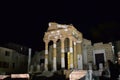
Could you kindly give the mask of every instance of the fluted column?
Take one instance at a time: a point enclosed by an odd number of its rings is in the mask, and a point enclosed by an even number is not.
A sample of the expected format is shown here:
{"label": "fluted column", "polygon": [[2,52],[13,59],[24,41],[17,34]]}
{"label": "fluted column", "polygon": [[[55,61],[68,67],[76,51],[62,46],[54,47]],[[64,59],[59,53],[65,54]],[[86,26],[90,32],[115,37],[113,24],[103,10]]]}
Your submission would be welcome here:
{"label": "fluted column", "polygon": [[73,45],[72,41],[72,37],[69,37],[69,45],[70,57],[70,68],[73,69],[73,46],[72,43]]}
{"label": "fluted column", "polygon": [[45,41],[45,67],[44,65],[45,71],[48,71],[48,41]]}
{"label": "fluted column", "polygon": [[76,42],[74,40],[74,55],[73,53],[74,57],[74,61],[73,59],[74,63],[74,68],[78,68],[77,67],[78,62],[77,64],[77,59],[76,46]]}
{"label": "fluted column", "polygon": [[52,41],[54,42],[53,45],[53,71],[56,71],[57,70],[57,66],[56,57],[56,40]]}
{"label": "fluted column", "polygon": [[82,50],[81,41],[77,41],[77,51],[78,55],[77,53],[78,65],[78,69],[83,69],[83,65],[82,58]]}
{"label": "fluted column", "polygon": [[65,69],[65,55],[64,44],[64,40],[66,39],[62,38],[61,39],[61,68],[64,69]]}

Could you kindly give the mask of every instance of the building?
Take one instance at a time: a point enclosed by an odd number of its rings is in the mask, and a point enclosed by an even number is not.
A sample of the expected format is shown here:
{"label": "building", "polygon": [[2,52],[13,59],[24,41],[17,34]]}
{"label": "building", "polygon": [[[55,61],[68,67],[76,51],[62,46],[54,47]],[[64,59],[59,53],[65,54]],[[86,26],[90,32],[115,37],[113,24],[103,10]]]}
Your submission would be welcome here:
{"label": "building", "polygon": [[[81,46],[82,41],[83,37],[82,38],[82,33],[77,30],[73,25],[59,24],[54,22],[50,22],[49,25],[48,30],[46,31],[43,39],[45,43],[45,70],[48,71],[48,65],[50,64],[52,68],[52,71],[57,71],[59,66],[61,69],[65,69],[67,65],[67,69],[72,69],[74,68],[83,69],[82,57]],[[52,45],[52,49],[51,51],[53,52],[48,51],[51,49],[48,48],[51,41]],[[59,42],[60,44],[58,45],[57,43]],[[51,55],[51,57],[47,57],[50,55]],[[65,63],[66,62],[68,63]]]}
{"label": "building", "polygon": [[28,47],[17,44],[13,43],[6,43],[8,44],[3,44],[4,47],[15,50],[19,53],[26,55],[28,55]]}
{"label": "building", "polygon": [[[92,54],[92,42],[91,41],[84,38],[82,43],[82,47],[83,59],[83,63],[84,69],[87,69],[88,63],[90,60],[88,54],[90,52],[91,51]],[[89,52],[89,48],[90,50]]]}
{"label": "building", "polygon": [[[83,39],[82,33],[75,29],[73,25],[68,25],[60,24],[52,22],[50,22],[49,25],[48,30],[46,31],[43,39],[45,43],[45,51],[40,52],[34,55],[33,60],[33,65],[38,64],[40,63],[40,59],[44,60],[44,70],[54,71],[62,69],[88,69],[88,63],[92,63],[93,65],[97,65],[98,68],[99,66],[100,65],[98,64],[103,63],[103,67],[105,62],[106,64],[107,60],[115,61],[114,60],[114,52],[112,43],[105,43],[105,44],[101,42],[92,44],[92,42],[91,41],[84,38]],[[42,57],[42,58],[40,57],[41,55]],[[44,56],[43,54],[44,52]]]}
{"label": "building", "polygon": [[114,55],[115,57],[113,47],[111,42],[109,43],[107,43],[103,44],[102,42],[96,43],[95,43],[92,45],[90,40],[85,40],[84,38],[82,45],[83,43],[82,47],[83,51],[83,60],[84,66],[87,66],[88,63],[92,63],[93,65],[97,65],[97,68],[101,62],[102,64],[103,62],[103,66],[108,60],[110,60],[114,62],[114,57],[115,59]]}
{"label": "building", "polygon": [[0,47],[0,74],[4,74],[19,73],[23,73],[27,72],[27,63],[28,59],[27,61],[28,57],[25,55],[21,54],[16,51],[15,50],[3,47]]}

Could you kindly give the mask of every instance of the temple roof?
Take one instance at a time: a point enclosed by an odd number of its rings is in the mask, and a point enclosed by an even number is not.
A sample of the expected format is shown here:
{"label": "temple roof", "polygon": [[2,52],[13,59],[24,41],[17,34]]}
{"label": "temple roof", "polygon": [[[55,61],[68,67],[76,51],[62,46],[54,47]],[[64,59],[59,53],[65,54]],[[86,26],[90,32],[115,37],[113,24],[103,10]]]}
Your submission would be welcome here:
{"label": "temple roof", "polygon": [[64,29],[69,27],[69,25],[64,24],[60,24],[53,22],[49,22],[49,26],[47,31],[55,30],[60,29]]}

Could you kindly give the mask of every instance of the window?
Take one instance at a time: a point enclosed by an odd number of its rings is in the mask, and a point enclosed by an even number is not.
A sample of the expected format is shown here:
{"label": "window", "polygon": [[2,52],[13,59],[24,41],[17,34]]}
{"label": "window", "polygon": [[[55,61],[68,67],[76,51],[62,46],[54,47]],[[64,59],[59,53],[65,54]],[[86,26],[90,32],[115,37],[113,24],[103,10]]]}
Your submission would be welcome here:
{"label": "window", "polygon": [[7,62],[3,62],[3,68],[9,68],[9,63]]}
{"label": "window", "polygon": [[9,51],[5,51],[5,56],[10,56],[10,52]]}
{"label": "window", "polygon": [[15,63],[12,63],[12,68],[15,68]]}
{"label": "window", "polygon": [[9,63],[7,62],[0,62],[0,67],[3,68],[9,68]]}

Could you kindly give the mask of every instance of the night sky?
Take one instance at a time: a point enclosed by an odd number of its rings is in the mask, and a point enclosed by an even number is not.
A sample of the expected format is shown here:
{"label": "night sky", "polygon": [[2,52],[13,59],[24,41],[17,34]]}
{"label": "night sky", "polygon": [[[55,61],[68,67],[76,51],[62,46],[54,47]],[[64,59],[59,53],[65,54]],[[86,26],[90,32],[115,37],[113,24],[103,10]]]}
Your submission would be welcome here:
{"label": "night sky", "polygon": [[0,17],[0,43],[2,44],[10,42],[15,43],[29,47],[30,47],[36,50],[43,50],[44,48],[43,36],[45,31],[47,31],[49,21],[50,22],[56,22],[62,24],[73,24],[79,31],[83,33],[83,37],[90,40],[94,43],[95,42],[108,42],[113,41],[120,40],[120,19],[119,4],[116,2],[92,2],[88,1],[82,2],[76,2],[71,0],[67,1],[61,1],[55,0],[57,1],[52,1],[50,0],[49,2],[44,0],[43,2],[42,0],[39,2],[10,2],[1,2]]}

